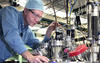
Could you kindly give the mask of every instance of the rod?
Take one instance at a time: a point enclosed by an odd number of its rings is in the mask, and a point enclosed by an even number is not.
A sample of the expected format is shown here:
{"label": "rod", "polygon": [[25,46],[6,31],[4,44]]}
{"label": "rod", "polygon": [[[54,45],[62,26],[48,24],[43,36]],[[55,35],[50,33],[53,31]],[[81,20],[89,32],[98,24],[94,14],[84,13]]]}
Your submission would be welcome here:
{"label": "rod", "polygon": [[[91,15],[92,9],[91,5],[88,5],[87,8],[88,10],[87,11],[88,15],[87,13],[88,21],[88,36],[89,40],[92,40],[92,30],[91,25],[92,27],[91,22]],[[87,3],[91,2],[89,1],[91,0],[87,0]]]}
{"label": "rod", "polygon": [[69,10],[68,5],[68,1],[70,0],[64,0],[64,3],[66,15],[66,24],[69,24],[68,19],[68,8]]}
{"label": "rod", "polygon": [[54,0],[50,0],[50,2],[53,4],[51,4],[54,12],[55,22],[57,22],[57,18],[55,9],[54,4]]}

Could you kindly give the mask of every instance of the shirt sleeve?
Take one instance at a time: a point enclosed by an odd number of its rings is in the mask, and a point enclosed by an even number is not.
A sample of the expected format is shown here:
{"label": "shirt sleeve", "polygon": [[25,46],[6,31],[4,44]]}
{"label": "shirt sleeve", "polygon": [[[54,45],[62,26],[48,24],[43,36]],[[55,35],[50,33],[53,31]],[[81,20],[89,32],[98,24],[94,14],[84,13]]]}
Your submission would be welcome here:
{"label": "shirt sleeve", "polygon": [[8,44],[13,50],[19,54],[21,54],[27,50],[27,48],[25,46],[23,41],[20,36],[18,28],[18,15],[16,10],[12,7],[7,7],[3,9],[2,20],[2,26],[3,32],[5,39]]}
{"label": "shirt sleeve", "polygon": [[36,37],[34,33],[34,31],[33,33],[31,29],[28,29],[26,34],[25,32],[25,34],[29,35],[27,36],[28,38],[27,43],[25,43],[33,49],[35,49],[39,47],[40,46],[40,42]]}
{"label": "shirt sleeve", "polygon": [[42,42],[45,43],[49,41],[51,39],[45,35],[45,36]]}

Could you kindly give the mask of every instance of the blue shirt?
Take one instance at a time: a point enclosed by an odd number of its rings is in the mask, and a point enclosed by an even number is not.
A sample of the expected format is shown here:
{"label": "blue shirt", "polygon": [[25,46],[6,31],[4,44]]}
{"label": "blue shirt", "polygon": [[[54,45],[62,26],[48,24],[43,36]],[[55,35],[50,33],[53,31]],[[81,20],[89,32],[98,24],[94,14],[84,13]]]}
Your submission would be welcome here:
{"label": "blue shirt", "polygon": [[[0,25],[0,29],[1,31],[3,29],[3,31],[4,37],[7,43],[16,53],[21,54],[27,50],[28,49],[24,46],[27,45],[33,48],[33,49],[39,47],[37,46],[39,42],[39,41],[35,36],[33,32],[29,29],[28,25],[26,26],[24,26],[23,12],[20,12],[18,11],[14,8],[10,6],[6,7],[0,10],[0,23],[3,25]],[[6,46],[2,41],[0,38],[0,62],[1,62],[12,56],[12,55],[8,50],[6,47]],[[44,40],[43,41],[49,40],[50,39],[45,36]],[[23,36],[22,37],[20,36],[21,32]],[[0,30],[0,34],[1,32]],[[1,28],[2,26],[2,29]]]}

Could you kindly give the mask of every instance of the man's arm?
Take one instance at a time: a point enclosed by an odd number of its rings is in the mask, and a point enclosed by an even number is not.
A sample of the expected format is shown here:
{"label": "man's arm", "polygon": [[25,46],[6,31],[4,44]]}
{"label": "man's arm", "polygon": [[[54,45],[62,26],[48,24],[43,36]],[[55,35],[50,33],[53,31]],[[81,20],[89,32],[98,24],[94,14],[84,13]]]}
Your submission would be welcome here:
{"label": "man's arm", "polygon": [[57,28],[55,27],[62,26],[60,24],[56,22],[52,22],[48,27],[48,28],[46,32],[45,38],[44,38],[43,42],[50,40],[50,38],[52,31],[53,31]]}

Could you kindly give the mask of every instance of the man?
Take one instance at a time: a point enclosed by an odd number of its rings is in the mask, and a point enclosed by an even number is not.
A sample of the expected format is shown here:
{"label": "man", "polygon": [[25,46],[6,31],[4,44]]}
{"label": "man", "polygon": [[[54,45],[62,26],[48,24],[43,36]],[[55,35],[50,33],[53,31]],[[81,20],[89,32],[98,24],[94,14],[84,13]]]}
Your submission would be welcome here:
{"label": "man", "polygon": [[[19,12],[14,8],[10,6],[8,7],[6,7],[0,10],[0,63],[1,63],[10,57],[14,55],[11,52],[12,50],[17,53],[21,55],[29,61],[27,62],[34,63],[40,63],[45,62],[43,63],[48,63],[49,59],[47,57],[38,55],[39,56],[34,56],[29,52],[25,46],[26,45],[27,45],[34,49],[38,47],[39,41],[35,36],[33,32],[29,29],[28,25],[33,27],[36,23],[37,25],[38,20],[39,22],[42,17],[43,13],[43,5],[41,0],[29,0],[25,7],[24,11],[23,12]],[[48,27],[44,40],[42,41],[48,41],[50,36],[52,32],[55,28],[55,25],[58,24],[54,22]]]}

